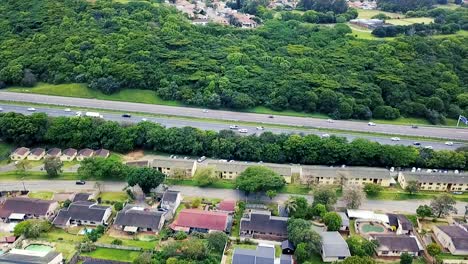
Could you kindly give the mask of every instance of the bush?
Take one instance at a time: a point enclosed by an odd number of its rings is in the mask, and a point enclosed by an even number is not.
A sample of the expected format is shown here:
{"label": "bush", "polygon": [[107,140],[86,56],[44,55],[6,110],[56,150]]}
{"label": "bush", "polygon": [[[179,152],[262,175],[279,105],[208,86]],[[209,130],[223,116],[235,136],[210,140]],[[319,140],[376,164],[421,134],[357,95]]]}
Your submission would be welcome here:
{"label": "bush", "polygon": [[123,203],[121,202],[115,202],[114,205],[113,204],[115,210],[117,211],[121,211],[123,208]]}
{"label": "bush", "polygon": [[390,106],[379,106],[375,108],[373,112],[373,116],[378,119],[394,120],[400,117],[400,113],[399,110]]}
{"label": "bush", "polygon": [[88,241],[89,242],[84,242],[79,244],[78,247],[79,252],[91,252],[95,250],[96,250],[96,246],[92,243]]}
{"label": "bush", "polygon": [[113,239],[115,240],[112,240],[111,244],[114,245],[122,245],[122,240],[118,239]]}
{"label": "bush", "polygon": [[365,184],[364,188],[364,192],[366,193],[368,197],[374,197],[379,195],[379,194],[383,189],[383,187],[377,184],[367,183],[369,184]]}
{"label": "bush", "polygon": [[178,232],[174,235],[174,239],[177,240],[183,240],[187,238],[189,236],[184,232],[180,231]]}

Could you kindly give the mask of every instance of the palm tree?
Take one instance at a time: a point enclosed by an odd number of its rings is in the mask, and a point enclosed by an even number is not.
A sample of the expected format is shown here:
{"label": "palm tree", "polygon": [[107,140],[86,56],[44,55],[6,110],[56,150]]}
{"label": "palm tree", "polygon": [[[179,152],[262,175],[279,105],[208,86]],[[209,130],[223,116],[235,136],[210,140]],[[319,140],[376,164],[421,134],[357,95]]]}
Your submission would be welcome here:
{"label": "palm tree", "polygon": [[295,198],[291,196],[285,201],[284,205],[285,209],[288,213],[289,214],[296,211],[297,207],[296,199],[293,199]]}

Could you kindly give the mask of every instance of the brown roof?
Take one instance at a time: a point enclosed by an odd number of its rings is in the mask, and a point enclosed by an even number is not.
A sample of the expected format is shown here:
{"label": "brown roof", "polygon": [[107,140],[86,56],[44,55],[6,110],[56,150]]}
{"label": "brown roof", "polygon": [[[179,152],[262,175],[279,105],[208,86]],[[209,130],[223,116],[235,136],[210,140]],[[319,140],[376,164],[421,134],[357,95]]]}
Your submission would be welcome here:
{"label": "brown roof", "polygon": [[11,211],[11,213],[33,214],[34,215],[46,215],[50,207],[56,201],[36,199],[26,198],[14,197],[16,198],[10,198],[5,201],[2,208],[7,211]]}
{"label": "brown roof", "polygon": [[78,156],[82,156],[91,157],[94,153],[95,152],[91,149],[87,148],[83,149],[82,149],[78,152]]}
{"label": "brown roof", "polygon": [[45,149],[43,148],[34,148],[33,150],[32,148],[30,155],[35,156],[40,156],[44,154],[45,154]]}
{"label": "brown roof", "polygon": [[49,149],[47,152],[48,157],[49,156],[56,157],[60,155],[61,155],[62,152],[61,149],[57,148],[51,148],[53,149]]}
{"label": "brown roof", "polygon": [[14,152],[14,154],[20,155],[24,155],[29,152],[29,148],[21,147],[19,148],[17,148]]}
{"label": "brown roof", "polygon": [[208,211],[195,209],[183,209],[179,214],[177,219],[170,226],[174,229],[178,227],[195,228],[205,229],[212,230],[225,231],[227,227],[228,221],[228,214],[219,212]]}
{"label": "brown roof", "polygon": [[72,148],[67,148],[69,149],[65,149],[62,154],[62,155],[67,156],[73,156],[77,154],[77,150]]}
{"label": "brown roof", "polygon": [[105,149],[98,149],[100,150],[96,150],[94,154],[96,155],[94,156],[97,156],[104,157],[104,158],[109,156],[110,153],[109,150]]}

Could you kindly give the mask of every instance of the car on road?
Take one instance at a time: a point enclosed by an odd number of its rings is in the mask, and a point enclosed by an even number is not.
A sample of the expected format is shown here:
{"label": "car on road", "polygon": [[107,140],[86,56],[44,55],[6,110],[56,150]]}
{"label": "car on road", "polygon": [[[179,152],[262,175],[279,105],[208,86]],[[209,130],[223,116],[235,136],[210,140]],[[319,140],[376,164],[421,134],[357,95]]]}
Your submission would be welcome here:
{"label": "car on road", "polygon": [[142,121],[147,121],[149,119],[145,118],[142,118]]}
{"label": "car on road", "polygon": [[255,128],[258,130],[264,130],[264,127],[263,126],[259,126]]}
{"label": "car on road", "polygon": [[71,112],[71,109],[69,108],[65,108],[64,111],[67,112]]}
{"label": "car on road", "polygon": [[417,129],[419,127],[416,125],[412,125],[411,128]]}
{"label": "car on road", "polygon": [[419,142],[414,142],[413,145],[416,146],[421,146],[421,143]]}
{"label": "car on road", "polygon": [[79,180],[75,182],[77,186],[78,185],[84,185],[87,183],[83,180]]}
{"label": "car on road", "polygon": [[464,192],[456,191],[451,193],[454,193],[452,194],[458,195],[462,195],[463,193]]}
{"label": "car on road", "polygon": [[131,118],[131,115],[127,113],[126,114],[122,114],[122,117],[127,118]]}
{"label": "car on road", "polygon": [[445,145],[449,146],[453,146],[455,144],[451,141],[447,141],[446,143],[445,141]]}
{"label": "car on road", "polygon": [[328,138],[331,136],[328,134],[322,134],[321,137],[324,138]]}
{"label": "car on road", "polygon": [[272,115],[270,115],[269,118],[274,118],[274,116]]}
{"label": "car on road", "polygon": [[248,129],[239,129],[239,131],[238,129],[239,133],[248,133]]}
{"label": "car on road", "polygon": [[368,125],[369,126],[375,126],[377,125],[373,122],[369,122]]}
{"label": "car on road", "polygon": [[203,113],[208,113],[208,111],[209,110],[205,109],[204,108]]}
{"label": "car on road", "polygon": [[332,119],[327,119],[327,122],[330,123],[334,123],[334,120]]}
{"label": "car on road", "polygon": [[433,149],[433,147],[431,146],[426,146],[423,148],[428,149]]}
{"label": "car on road", "polygon": [[232,129],[236,129],[240,128],[236,125],[230,125],[230,127],[228,128]]}
{"label": "car on road", "polygon": [[392,137],[391,140],[394,141],[400,141],[400,138],[398,137]]}
{"label": "car on road", "polygon": [[31,111],[32,112],[36,111],[36,109],[32,107],[27,108],[27,111]]}
{"label": "car on road", "polygon": [[4,111],[2,110],[4,109],[0,107],[0,112]]}

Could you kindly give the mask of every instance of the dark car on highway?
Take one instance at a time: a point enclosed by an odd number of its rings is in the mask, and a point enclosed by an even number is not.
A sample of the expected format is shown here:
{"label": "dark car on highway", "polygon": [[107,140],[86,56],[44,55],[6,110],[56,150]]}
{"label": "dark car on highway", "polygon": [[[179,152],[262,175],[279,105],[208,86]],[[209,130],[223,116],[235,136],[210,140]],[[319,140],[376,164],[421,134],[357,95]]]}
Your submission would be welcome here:
{"label": "dark car on highway", "polygon": [[131,118],[131,115],[129,114],[123,114],[122,117],[127,118]]}
{"label": "dark car on highway", "polygon": [[416,146],[421,146],[421,143],[419,142],[414,142],[413,145]]}
{"label": "dark car on highway", "polygon": [[76,185],[84,185],[87,183],[83,180],[78,180],[77,182],[76,180]]}

